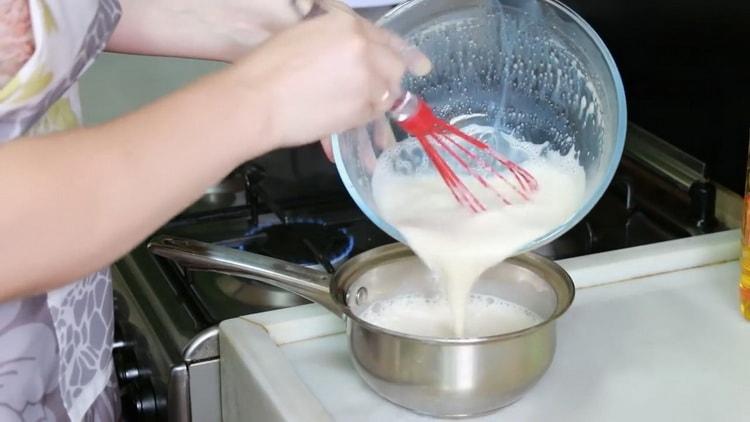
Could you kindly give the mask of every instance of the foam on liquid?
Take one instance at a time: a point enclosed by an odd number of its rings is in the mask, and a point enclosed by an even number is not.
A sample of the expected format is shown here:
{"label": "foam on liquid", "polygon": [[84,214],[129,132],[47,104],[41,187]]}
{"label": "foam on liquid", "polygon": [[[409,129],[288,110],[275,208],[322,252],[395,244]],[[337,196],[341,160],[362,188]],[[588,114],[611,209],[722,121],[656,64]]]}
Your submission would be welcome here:
{"label": "foam on liquid", "polygon": [[[446,298],[429,298],[413,295],[402,295],[388,300],[376,302],[368,307],[359,317],[381,327],[402,333],[435,338],[454,337],[454,318]],[[469,300],[466,315],[466,328],[463,334],[467,337],[481,337],[497,335],[521,330],[544,321],[540,316],[521,306],[492,296],[473,294]]]}
{"label": "foam on liquid", "polygon": [[[526,245],[561,225],[577,210],[584,195],[585,173],[571,152],[566,157],[548,150],[542,157],[543,145],[535,147],[509,138],[512,147],[524,149],[529,158],[520,164],[538,180],[538,189],[529,200],[523,200],[506,184],[495,177],[494,186],[510,199],[513,205],[505,205],[492,190],[482,186],[472,176],[460,175],[463,181],[488,209],[483,213],[473,213],[457,202],[436,171],[405,175],[394,171],[394,162],[405,149],[413,147],[416,140],[405,140],[385,152],[379,157],[372,181],[374,199],[381,216],[404,236],[408,244],[433,272],[445,294],[449,307],[439,301],[423,300],[420,306],[426,314],[440,315],[451,310],[453,336],[463,337],[484,326],[471,315],[483,315],[469,299],[472,285],[484,271],[516,253]],[[387,308],[395,315],[405,315],[394,329],[398,331],[445,332],[434,325],[429,318],[420,318],[418,312],[407,309],[404,301],[395,301]],[[495,130],[484,126],[471,125],[462,129],[472,135]],[[407,320],[419,320],[420,328]]]}

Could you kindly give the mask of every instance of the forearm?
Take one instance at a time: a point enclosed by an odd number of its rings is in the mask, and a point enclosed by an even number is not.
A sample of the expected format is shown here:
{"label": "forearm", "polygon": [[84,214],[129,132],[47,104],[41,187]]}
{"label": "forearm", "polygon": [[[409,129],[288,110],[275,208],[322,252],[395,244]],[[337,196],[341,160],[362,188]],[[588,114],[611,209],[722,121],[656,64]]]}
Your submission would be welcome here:
{"label": "forearm", "polygon": [[108,51],[125,53],[196,58],[213,60],[232,61],[273,34],[299,21],[301,16],[311,5],[312,0],[213,0],[207,3],[203,0],[121,0],[123,15],[107,47]]}
{"label": "forearm", "polygon": [[[204,190],[249,157],[262,154],[271,149],[270,140],[263,136],[266,131],[262,101],[245,92],[240,103],[234,96],[236,88],[229,78],[213,76],[148,107],[102,126],[13,142],[0,148],[0,302],[54,288],[110,264],[136,245],[175,214],[198,198]],[[203,107],[196,111],[196,103]]]}

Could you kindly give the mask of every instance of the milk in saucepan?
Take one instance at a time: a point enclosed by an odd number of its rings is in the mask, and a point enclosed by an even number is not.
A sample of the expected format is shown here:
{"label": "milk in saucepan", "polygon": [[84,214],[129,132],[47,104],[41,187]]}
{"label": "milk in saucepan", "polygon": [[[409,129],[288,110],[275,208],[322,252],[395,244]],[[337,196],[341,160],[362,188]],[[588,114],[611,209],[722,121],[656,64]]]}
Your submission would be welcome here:
{"label": "milk in saucepan", "polygon": [[[414,295],[403,295],[376,302],[367,308],[360,316],[364,320],[384,328],[406,334],[436,338],[455,337],[454,317],[450,306],[445,298],[430,298]],[[544,320],[538,315],[520,305],[491,296],[472,294],[469,299],[466,307],[464,337],[486,337],[521,330],[537,324]]]}

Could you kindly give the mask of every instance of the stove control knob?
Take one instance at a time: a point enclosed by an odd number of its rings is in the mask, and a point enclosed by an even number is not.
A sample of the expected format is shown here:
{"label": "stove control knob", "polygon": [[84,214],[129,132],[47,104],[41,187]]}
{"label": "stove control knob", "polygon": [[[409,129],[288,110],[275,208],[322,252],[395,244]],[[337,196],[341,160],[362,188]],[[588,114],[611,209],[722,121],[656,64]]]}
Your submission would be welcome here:
{"label": "stove control knob", "polygon": [[689,187],[690,205],[690,216],[696,228],[705,233],[713,230],[717,224],[717,220],[715,215],[716,199],[716,188],[712,183],[696,181]]}
{"label": "stove control knob", "polygon": [[126,321],[130,314],[128,304],[123,295],[119,292],[115,290],[113,293],[113,307],[115,316],[117,320],[121,320]]}
{"label": "stove control knob", "polygon": [[137,380],[129,384],[121,391],[122,413],[122,418],[123,422],[156,422],[164,420],[160,414],[160,408],[156,392],[152,384],[146,380]]}
{"label": "stove control knob", "polygon": [[123,386],[143,376],[135,351],[132,347],[124,346],[113,351],[113,359],[116,370],[116,374],[119,384]]}

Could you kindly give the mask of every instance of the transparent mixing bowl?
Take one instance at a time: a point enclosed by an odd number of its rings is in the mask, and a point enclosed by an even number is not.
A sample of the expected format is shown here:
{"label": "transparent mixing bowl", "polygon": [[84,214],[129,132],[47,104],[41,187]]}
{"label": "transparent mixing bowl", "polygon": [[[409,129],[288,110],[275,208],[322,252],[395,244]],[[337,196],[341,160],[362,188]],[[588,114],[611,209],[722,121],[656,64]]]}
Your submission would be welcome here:
{"label": "transparent mixing bowl", "polygon": [[[548,143],[549,149],[562,153],[573,150],[586,173],[585,193],[579,208],[563,224],[527,245],[519,253],[535,249],[555,239],[580,221],[597,202],[611,181],[622,154],[626,129],[626,106],[622,81],[612,57],[599,37],[585,21],[566,6],[551,0],[412,0],[394,9],[379,20],[378,24],[402,36],[430,57],[433,63],[433,71],[424,77],[407,76],[403,82],[405,88],[425,98],[439,116],[448,120],[470,115],[470,119],[460,122],[488,125],[523,142],[539,144]],[[377,122],[333,136],[333,149],[338,171],[348,191],[358,205],[373,222],[396,240],[404,242],[404,237],[379,215],[372,194],[371,179],[377,157],[391,144],[407,137],[384,118]],[[492,141],[496,149],[519,161],[524,158],[505,150],[507,144],[501,136]],[[410,166],[427,159],[420,149],[421,157],[408,156]]]}

